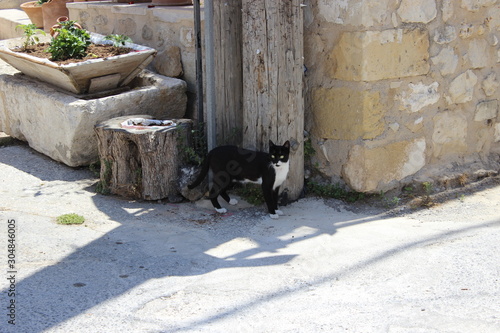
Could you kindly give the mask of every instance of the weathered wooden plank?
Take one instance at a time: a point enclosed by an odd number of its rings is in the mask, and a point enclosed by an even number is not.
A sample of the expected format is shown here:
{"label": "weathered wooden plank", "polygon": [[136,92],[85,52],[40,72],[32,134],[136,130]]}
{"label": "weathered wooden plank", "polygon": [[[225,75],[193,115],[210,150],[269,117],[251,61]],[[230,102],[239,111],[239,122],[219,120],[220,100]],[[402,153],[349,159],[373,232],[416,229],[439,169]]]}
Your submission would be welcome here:
{"label": "weathered wooden plank", "polygon": [[[268,81],[266,77],[267,73],[268,54],[267,49],[267,35],[266,24],[261,24],[267,20],[264,1],[256,1],[244,0],[242,10],[243,15],[242,19],[243,35],[243,73],[244,77],[243,88],[243,96],[244,100],[243,107],[243,143],[244,147],[254,149],[264,149],[265,142],[256,136],[262,131],[258,130],[262,124],[261,114],[257,112],[267,106]],[[254,110],[254,118],[249,110]]]}
{"label": "weathered wooden plank", "polygon": [[242,18],[243,34],[243,122],[244,126],[243,137],[243,146],[267,151],[269,138],[279,145],[287,140],[291,140],[292,148],[289,177],[283,186],[291,199],[297,199],[301,192],[304,184],[303,145],[304,114],[303,87],[302,79],[303,73],[303,19],[299,0],[282,1],[264,0],[243,0],[243,14]]}
{"label": "weathered wooden plank", "polygon": [[216,88],[216,119],[217,145],[228,144],[233,144],[237,145],[241,144],[242,138],[243,114],[242,107],[243,99],[242,56],[241,1],[219,0],[214,0],[214,19],[215,39],[214,37]]}

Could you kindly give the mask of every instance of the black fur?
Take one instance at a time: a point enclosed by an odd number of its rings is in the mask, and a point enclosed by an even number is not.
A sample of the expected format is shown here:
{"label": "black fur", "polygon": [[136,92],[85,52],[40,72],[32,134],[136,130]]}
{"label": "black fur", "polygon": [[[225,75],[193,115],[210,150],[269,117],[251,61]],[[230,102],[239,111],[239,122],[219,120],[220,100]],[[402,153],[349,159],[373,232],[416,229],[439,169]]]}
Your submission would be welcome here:
{"label": "black fur", "polygon": [[209,152],[202,165],[200,173],[196,179],[188,188],[192,189],[200,184],[205,178],[211,169],[213,176],[212,186],[209,193],[209,197],[213,205],[218,210],[222,209],[217,199],[219,195],[229,203],[230,198],[226,191],[233,181],[246,182],[244,181],[257,182],[260,178],[264,196],[269,212],[272,216],[277,216],[279,185],[275,186],[277,165],[280,165],[288,170],[288,162],[290,149],[290,145],[288,141],[282,146],[275,145],[270,141],[270,152],[268,153],[249,150],[232,146],[222,146],[215,148]]}

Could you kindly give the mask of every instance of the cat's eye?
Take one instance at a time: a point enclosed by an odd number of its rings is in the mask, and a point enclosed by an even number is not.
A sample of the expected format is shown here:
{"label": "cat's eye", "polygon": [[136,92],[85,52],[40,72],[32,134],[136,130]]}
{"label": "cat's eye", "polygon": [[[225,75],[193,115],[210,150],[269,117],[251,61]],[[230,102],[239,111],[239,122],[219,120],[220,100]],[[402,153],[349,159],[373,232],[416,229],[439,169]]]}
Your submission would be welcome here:
{"label": "cat's eye", "polygon": [[284,155],[282,155],[281,154],[280,159],[283,159],[284,157]]}
{"label": "cat's eye", "polygon": [[272,157],[274,160],[275,156],[276,155],[271,155],[271,159]]}

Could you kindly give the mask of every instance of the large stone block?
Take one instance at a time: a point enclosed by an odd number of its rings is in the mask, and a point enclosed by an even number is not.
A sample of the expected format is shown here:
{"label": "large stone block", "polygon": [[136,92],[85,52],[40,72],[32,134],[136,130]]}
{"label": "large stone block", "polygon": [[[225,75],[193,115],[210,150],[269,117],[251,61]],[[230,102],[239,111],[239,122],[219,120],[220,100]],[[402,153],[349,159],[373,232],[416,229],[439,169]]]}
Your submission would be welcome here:
{"label": "large stone block", "polygon": [[180,80],[143,72],[133,81],[135,86],[131,90],[115,95],[87,100],[78,98],[59,91],[44,83],[21,75],[0,75],[0,130],[14,137],[28,142],[32,148],[56,160],[73,167],[89,164],[98,159],[97,144],[94,132],[94,125],[102,121],[119,116],[147,113],[162,119],[181,118],[185,115],[187,99],[186,93],[186,83]]}
{"label": "large stone block", "polygon": [[451,83],[449,89],[449,96],[446,97],[448,104],[459,104],[468,102],[472,100],[474,93],[474,89],[477,82],[477,77],[472,70],[468,70],[461,74],[454,79]]}
{"label": "large stone block", "polygon": [[361,90],[356,90],[346,87],[338,88],[318,88],[314,90],[312,96],[313,112],[315,121],[314,130],[316,135],[321,138],[343,140],[354,140],[358,138],[368,139],[372,139],[383,133],[385,126],[382,119],[385,114],[385,109],[380,99],[380,93],[375,91]]}
{"label": "large stone block", "polygon": [[444,22],[446,22],[453,17],[454,13],[453,3],[457,1],[455,0],[442,0],[442,17]]}
{"label": "large stone block", "polygon": [[422,29],[393,29],[382,31],[344,32],[332,52],[331,58],[335,60],[331,74],[332,78],[351,81],[373,81],[394,78],[414,76],[428,74],[430,66],[428,62],[429,56],[429,36],[427,31]]}
{"label": "large stone block", "polygon": [[495,124],[495,128],[494,141],[496,142],[500,142],[500,123],[496,123],[498,124]]}
{"label": "large stone block", "polygon": [[356,145],[350,151],[348,160],[343,169],[343,177],[347,184],[356,191],[365,192],[376,192],[390,189],[395,181],[399,181],[406,177],[414,174],[424,167],[426,161],[425,157],[426,143],[424,138],[398,142],[380,147],[372,148],[360,145]]}
{"label": "large stone block", "polygon": [[459,155],[464,154],[467,150],[467,145],[466,141],[468,124],[465,115],[458,111],[447,111],[438,114],[433,118],[434,124],[434,131],[432,136],[433,148],[433,156],[438,157],[448,155]]}
{"label": "large stone block", "polygon": [[180,77],[183,73],[183,69],[181,59],[181,52],[179,47],[173,46],[169,46],[163,51],[158,53],[154,62],[153,61],[153,65],[158,73],[170,77]]}
{"label": "large stone block", "polygon": [[492,72],[483,80],[482,84],[482,88],[486,96],[491,96],[495,94],[500,84],[496,79],[496,72]]}
{"label": "large stone block", "polygon": [[461,3],[461,7],[470,11],[475,12],[479,10],[483,7],[486,7],[494,4],[498,1],[496,0],[462,0]]}
{"label": "large stone block", "polygon": [[459,58],[452,47],[445,47],[440,51],[438,55],[431,58],[432,63],[439,69],[440,73],[444,76],[449,75],[455,73],[457,67],[459,62]]}
{"label": "large stone block", "polygon": [[457,39],[458,35],[457,30],[454,26],[448,25],[444,25],[446,26],[441,26],[437,29],[434,32],[433,38],[434,42],[440,45],[447,44],[451,43],[452,42]]}
{"label": "large stone block", "polygon": [[467,56],[470,64],[470,68],[475,68],[473,69],[482,68],[488,66],[488,64],[492,63],[489,51],[490,48],[487,41],[484,39],[473,39],[469,44],[469,48]]}
{"label": "large stone block", "polygon": [[492,6],[492,7],[488,9],[488,14],[489,20],[488,25],[491,31],[498,30],[500,27],[500,6]]}
{"label": "large stone block", "polygon": [[397,11],[403,22],[429,23],[431,21],[437,16],[437,9],[435,0],[402,0],[399,8]]}
{"label": "large stone block", "polygon": [[498,109],[498,100],[491,100],[489,101],[484,101],[479,103],[476,107],[476,109],[474,119],[476,121],[483,121],[491,119],[495,119],[497,117]]}
{"label": "large stone block", "polygon": [[408,93],[404,91],[402,92],[401,97],[402,102],[401,109],[409,110],[412,112],[416,112],[428,106],[436,103],[440,100],[441,96],[438,90],[439,85],[437,81],[429,85],[425,85],[424,83],[420,82],[421,83],[414,84],[410,83],[409,87],[412,91]]}
{"label": "large stone block", "polygon": [[347,1],[342,1],[320,0],[318,4],[319,13],[326,21],[338,24],[371,27],[377,25],[385,25],[390,23],[391,19],[391,13],[395,8],[397,1],[391,0],[369,0]]}

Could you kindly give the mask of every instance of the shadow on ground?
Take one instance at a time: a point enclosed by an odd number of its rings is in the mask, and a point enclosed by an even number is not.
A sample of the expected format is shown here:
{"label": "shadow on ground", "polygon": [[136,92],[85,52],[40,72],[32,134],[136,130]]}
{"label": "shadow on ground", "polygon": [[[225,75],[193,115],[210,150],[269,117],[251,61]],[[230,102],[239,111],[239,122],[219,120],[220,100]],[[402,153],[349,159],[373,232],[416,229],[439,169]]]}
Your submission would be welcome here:
{"label": "shadow on ground", "polygon": [[[221,269],[244,268],[285,265],[300,254],[279,254],[291,244],[323,235],[335,235],[339,229],[384,218],[380,216],[335,214],[335,209],[331,208],[319,213],[314,221],[307,218],[307,212],[303,212],[303,219],[284,218],[277,221],[270,221],[260,207],[248,209],[221,216],[188,203],[182,204],[171,204],[129,201],[114,197],[87,193],[74,195],[76,206],[80,195],[83,201],[90,196],[94,208],[120,225],[82,247],[75,248],[74,252],[58,262],[42,268],[17,283],[19,306],[18,326],[16,332],[40,332],[53,328],[90,309],[120,296],[151,279],[166,279],[174,277],[199,276]],[[24,147],[24,152],[19,156],[0,154],[0,163],[10,166],[46,182],[57,181],[71,182],[94,179],[88,169],[73,169],[54,162]],[[343,270],[336,272],[336,276],[348,275],[350,271],[369,266],[404,250],[420,246],[429,241],[483,227],[479,226],[443,232],[439,235],[393,248],[362,262],[354,263]],[[190,328],[224,319],[261,303],[300,291],[303,286],[283,288],[258,299],[190,324]],[[257,245],[225,257],[209,255],[211,250],[238,238],[251,240]],[[316,231],[299,240],[283,236],[294,232],[298,228],[306,228]],[[321,284],[335,278],[331,275],[315,279],[311,284]],[[181,331],[189,328],[183,325],[168,331]],[[2,295],[6,295],[7,290],[2,290]]]}

